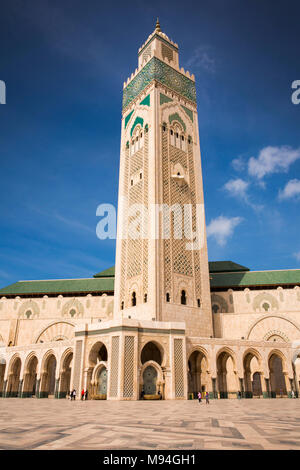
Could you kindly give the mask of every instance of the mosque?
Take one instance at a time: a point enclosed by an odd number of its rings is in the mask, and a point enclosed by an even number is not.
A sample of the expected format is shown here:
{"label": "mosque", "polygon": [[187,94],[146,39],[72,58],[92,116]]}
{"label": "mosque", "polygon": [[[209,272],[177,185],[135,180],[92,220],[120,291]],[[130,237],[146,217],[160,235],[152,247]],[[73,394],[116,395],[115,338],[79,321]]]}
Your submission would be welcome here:
{"label": "mosque", "polygon": [[[152,399],[193,399],[199,391],[208,391],[212,399],[236,398],[239,392],[246,398],[274,398],[280,396],[290,397],[293,390],[298,397],[300,382],[300,270],[253,271],[233,261],[208,262],[204,211],[198,211],[204,204],[195,83],[195,77],[179,66],[178,46],[163,33],[158,20],[155,29],[138,51],[138,67],[124,84],[120,158],[118,222],[115,266],[85,279],[69,279],[21,281],[0,289],[0,397],[65,398],[70,390],[88,390],[89,399],[127,400]],[[152,237],[149,233],[162,233],[163,216],[143,219],[143,229],[148,236],[132,237],[132,205],[141,204],[145,211],[154,206],[171,208],[169,236]],[[200,226],[201,243],[188,248],[189,237],[177,237],[178,207],[190,207],[185,218],[185,225],[190,233],[196,233]]]}

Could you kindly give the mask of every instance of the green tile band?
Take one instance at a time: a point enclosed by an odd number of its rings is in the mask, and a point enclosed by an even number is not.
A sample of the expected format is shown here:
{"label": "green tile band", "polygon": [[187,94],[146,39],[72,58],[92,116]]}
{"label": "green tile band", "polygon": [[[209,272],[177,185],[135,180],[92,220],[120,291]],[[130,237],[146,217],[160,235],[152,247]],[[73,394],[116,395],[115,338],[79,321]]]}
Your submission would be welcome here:
{"label": "green tile band", "polygon": [[154,80],[156,80],[192,102],[196,103],[196,90],[194,81],[193,81],[155,57],[153,57],[132,80],[124,89],[123,94],[123,110]]}

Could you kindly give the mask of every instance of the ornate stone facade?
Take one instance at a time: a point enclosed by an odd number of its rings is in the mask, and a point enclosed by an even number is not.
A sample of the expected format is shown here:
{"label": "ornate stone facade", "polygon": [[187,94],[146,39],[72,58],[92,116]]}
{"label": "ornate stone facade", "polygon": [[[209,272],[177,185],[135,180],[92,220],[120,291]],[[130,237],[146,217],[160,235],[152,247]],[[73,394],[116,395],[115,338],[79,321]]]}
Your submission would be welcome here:
{"label": "ornate stone facade", "polygon": [[[204,213],[197,213],[197,207],[204,207],[201,164],[194,76],[179,67],[178,46],[165,35],[158,24],[139,52],[139,67],[124,85],[120,165],[118,226],[116,270],[109,269],[87,280],[21,281],[0,290],[0,396],[5,397],[48,397],[65,398],[70,389],[87,390],[89,398],[117,400],[158,399],[184,399],[195,397],[198,392],[209,392],[211,398],[234,398],[239,392],[245,397],[291,396],[292,391],[298,394],[300,381],[300,271],[281,271],[251,272],[246,268],[231,262],[208,263]],[[187,250],[188,236],[179,237],[180,214],[176,210],[185,205],[190,207],[185,219],[185,229],[194,234],[199,222],[202,242],[195,250]],[[141,232],[147,236],[131,237],[133,216],[130,209],[138,203],[146,213],[154,204],[160,207],[158,215],[149,219],[142,214]],[[163,208],[171,208],[169,228],[162,225]]]}

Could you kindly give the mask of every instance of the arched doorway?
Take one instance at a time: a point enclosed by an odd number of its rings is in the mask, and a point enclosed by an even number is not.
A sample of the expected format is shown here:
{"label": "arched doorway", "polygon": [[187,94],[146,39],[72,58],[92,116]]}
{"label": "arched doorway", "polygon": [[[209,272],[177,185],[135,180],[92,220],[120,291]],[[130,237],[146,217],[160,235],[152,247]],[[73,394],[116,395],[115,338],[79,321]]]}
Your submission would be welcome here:
{"label": "arched doorway", "polygon": [[153,341],[149,341],[142,349],[140,357],[142,365],[145,365],[142,371],[140,382],[140,389],[139,391],[141,399],[146,398],[150,396],[155,396],[155,398],[163,398],[165,394],[164,386],[165,386],[162,369],[161,366],[163,362],[164,357],[164,353],[163,349],[161,345]]}
{"label": "arched doorway", "polygon": [[244,370],[244,396],[247,398],[251,398],[254,396],[258,396],[262,395],[261,376],[260,369],[260,365],[258,357],[260,357],[255,353],[251,351],[244,356],[243,364]]}
{"label": "arched doorway", "polygon": [[6,362],[4,358],[1,358],[0,361],[0,397],[4,396],[3,395],[4,378],[5,376]]}
{"label": "arched doorway", "polygon": [[231,398],[235,397],[238,390],[237,379],[235,372],[234,361],[233,357],[231,353],[227,351],[223,351],[218,355],[217,362],[217,368],[218,386],[220,398]]}
{"label": "arched doorway", "polygon": [[54,397],[56,380],[55,381],[56,374],[56,370],[57,362],[55,357],[54,354],[51,354],[46,358],[44,366],[44,371],[42,375],[41,384],[41,390],[39,396],[41,398]]}
{"label": "arched doorway", "polygon": [[71,368],[73,357],[73,353],[74,352],[70,351],[64,356],[61,370],[60,383],[60,389],[58,394],[58,398],[65,398],[70,391],[70,386],[71,376],[72,366]]}
{"label": "arched doorway", "polygon": [[107,370],[105,366],[101,367],[97,374],[96,383],[96,385],[97,395],[103,396],[101,397],[107,396]]}
{"label": "arched doorway", "polygon": [[[107,368],[108,352],[106,347],[103,342],[99,341],[94,344],[89,354],[89,368],[87,374],[87,381],[88,395],[92,398],[99,398],[100,395],[102,399],[107,397]],[[104,393],[100,393],[100,388]]]}
{"label": "arched doorway", "polygon": [[276,399],[276,396],[282,396],[287,395],[286,385],[285,381],[285,377],[283,373],[283,369],[282,358],[278,354],[274,353],[269,357],[269,365],[270,379],[271,397]]}
{"label": "arched doorway", "polygon": [[152,366],[147,366],[143,373],[143,380],[144,394],[147,395],[156,395],[157,389],[156,384],[157,386],[157,373],[156,369]]}
{"label": "arched doorway", "polygon": [[193,394],[194,398],[197,398],[197,394],[199,391],[203,392],[208,391],[208,376],[207,372],[208,370],[208,366],[207,359],[204,353],[196,349],[190,356],[188,360],[188,393]]}
{"label": "arched doorway", "polygon": [[35,396],[36,392],[37,370],[38,361],[36,357],[37,356],[32,356],[29,360],[26,368],[24,380],[24,384],[23,388],[22,397],[30,397]]}
{"label": "arched doorway", "polygon": [[18,395],[20,380],[21,363],[21,359],[17,356],[13,361],[11,365],[10,370],[8,381],[7,392],[6,396],[9,397],[17,397]]}

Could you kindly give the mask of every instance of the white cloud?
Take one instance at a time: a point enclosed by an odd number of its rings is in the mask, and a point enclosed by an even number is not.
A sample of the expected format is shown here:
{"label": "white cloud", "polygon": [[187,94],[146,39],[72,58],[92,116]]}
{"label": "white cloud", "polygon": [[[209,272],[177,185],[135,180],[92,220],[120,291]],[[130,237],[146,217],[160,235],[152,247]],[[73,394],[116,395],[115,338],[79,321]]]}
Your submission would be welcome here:
{"label": "white cloud", "polygon": [[227,243],[227,239],[232,236],[235,228],[242,222],[243,218],[239,217],[234,217],[230,218],[223,216],[219,216],[211,221],[207,228],[207,237],[214,237],[219,245],[223,246]]}
{"label": "white cloud", "polygon": [[278,196],[280,200],[285,199],[287,199],[295,197],[300,197],[300,180],[296,179],[294,179],[289,181],[286,185],[283,190],[280,190]]}
{"label": "white cloud", "polygon": [[249,184],[249,183],[239,178],[238,179],[234,179],[230,180],[224,185],[224,189],[228,191],[229,194],[233,196],[242,197],[243,199],[247,199],[247,191]]}
{"label": "white cloud", "polygon": [[235,159],[233,159],[231,163],[235,171],[243,171],[245,169],[246,163],[244,159],[245,158],[239,157]]}
{"label": "white cloud", "polygon": [[250,175],[255,177],[261,180],[267,174],[283,172],[287,172],[291,164],[295,162],[298,159],[300,159],[300,149],[294,149],[288,146],[275,147],[269,146],[262,149],[259,154],[257,158],[251,157],[248,162],[248,171]]}
{"label": "white cloud", "polygon": [[186,67],[188,67],[199,68],[204,69],[210,72],[214,72],[215,70],[215,60],[211,55],[211,47],[207,46],[200,46],[194,50],[193,54],[186,63]]}

